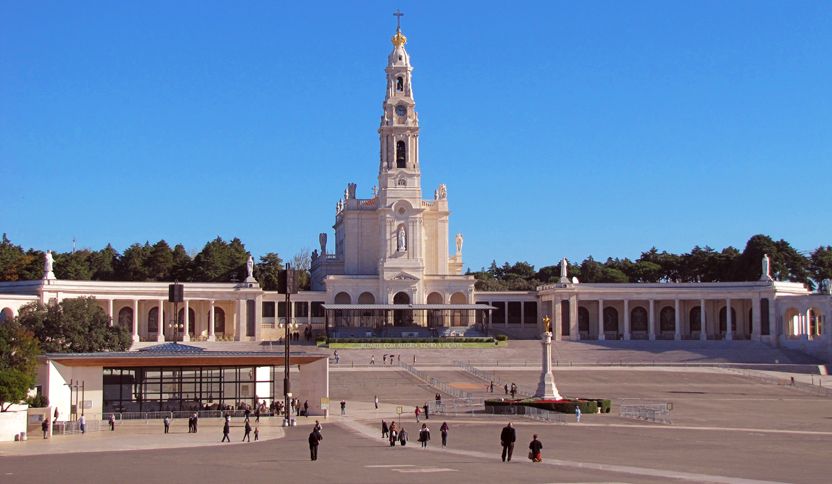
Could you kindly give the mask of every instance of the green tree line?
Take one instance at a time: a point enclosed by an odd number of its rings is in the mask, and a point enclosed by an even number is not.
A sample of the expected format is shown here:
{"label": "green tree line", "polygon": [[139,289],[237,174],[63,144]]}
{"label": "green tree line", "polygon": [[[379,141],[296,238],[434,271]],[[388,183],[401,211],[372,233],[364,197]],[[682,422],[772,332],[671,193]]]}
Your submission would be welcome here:
{"label": "green tree line", "polygon": [[[164,239],[155,243],[133,244],[121,253],[109,244],[101,250],[82,249],[69,252],[53,252],[55,276],[59,279],[105,281],[141,281],[220,282],[244,281],[246,274],[246,264],[248,253],[243,242],[237,237],[228,242],[219,237],[206,243],[200,251],[192,256],[181,243],[171,247]],[[0,280],[9,281],[38,279],[43,278],[44,252],[31,249],[25,250],[20,246],[13,244],[4,233],[0,246]],[[254,276],[265,290],[277,290],[277,274],[283,267],[283,259],[276,252],[270,252],[260,257],[254,268]],[[302,288],[309,288],[309,251],[304,249],[292,258],[293,267],[303,270],[301,277]]]}
{"label": "green tree line", "polygon": [[[703,247],[696,246],[688,253],[676,254],[651,248],[634,261],[628,258],[609,258],[604,262],[596,261],[591,255],[579,263],[568,263],[568,278],[577,277],[580,282],[591,283],[660,282],[717,282],[758,280],[761,275],[761,261],[764,253],[770,256],[772,277],[777,280],[803,283],[814,290],[825,279],[832,279],[832,246],[820,246],[809,254],[803,255],[784,240],[776,241],[766,235],[754,235],[747,242],[743,252],[729,246],[719,252],[707,246]],[[499,266],[493,260],[489,268],[467,273],[476,276],[476,289],[488,291],[509,290],[534,290],[538,285],[557,282],[560,277],[560,265],[556,264],[535,270],[534,266],[524,261]]]}

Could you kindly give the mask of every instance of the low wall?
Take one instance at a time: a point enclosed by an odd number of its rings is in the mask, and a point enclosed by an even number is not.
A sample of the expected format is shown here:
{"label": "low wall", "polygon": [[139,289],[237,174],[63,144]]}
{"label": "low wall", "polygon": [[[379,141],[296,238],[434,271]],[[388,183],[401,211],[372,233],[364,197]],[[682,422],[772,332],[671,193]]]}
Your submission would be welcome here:
{"label": "low wall", "polygon": [[27,422],[28,406],[24,405],[12,405],[8,411],[4,412],[0,412],[0,441],[14,441],[16,435],[27,431]]}

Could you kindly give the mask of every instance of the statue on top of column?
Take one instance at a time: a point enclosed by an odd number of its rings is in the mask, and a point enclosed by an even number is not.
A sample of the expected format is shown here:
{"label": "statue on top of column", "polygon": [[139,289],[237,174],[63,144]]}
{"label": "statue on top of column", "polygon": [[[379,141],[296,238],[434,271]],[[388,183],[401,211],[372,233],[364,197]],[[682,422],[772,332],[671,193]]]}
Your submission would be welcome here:
{"label": "statue on top of column", "polygon": [[56,279],[53,270],[53,266],[54,260],[52,255],[51,250],[47,250],[45,255],[44,266],[44,274],[43,279],[52,280]]}
{"label": "statue on top of column", "polygon": [[769,281],[773,280],[771,274],[770,263],[770,259],[768,255],[764,254],[762,258],[761,281]]}
{"label": "statue on top of column", "polygon": [[321,250],[320,251],[321,255],[325,255],[327,253],[326,249],[327,243],[327,234],[325,233],[320,233],[319,236],[319,242]]}
{"label": "statue on top of column", "polygon": [[464,240],[462,235],[461,233],[457,233],[455,238],[456,246],[456,255],[461,255]]}

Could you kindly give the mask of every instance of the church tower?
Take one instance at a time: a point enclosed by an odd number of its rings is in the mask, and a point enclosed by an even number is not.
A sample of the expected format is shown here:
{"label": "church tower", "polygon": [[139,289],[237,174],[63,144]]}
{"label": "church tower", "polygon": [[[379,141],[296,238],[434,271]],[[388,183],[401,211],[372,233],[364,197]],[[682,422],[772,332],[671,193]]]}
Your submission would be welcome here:
{"label": "church tower", "polygon": [[389,55],[386,70],[386,94],[382,104],[383,112],[379,129],[380,149],[379,178],[380,200],[383,206],[398,199],[421,200],[421,190],[419,152],[419,127],[412,87],[412,67],[405,46],[407,40],[398,24],[396,33],[392,38],[393,50]]}

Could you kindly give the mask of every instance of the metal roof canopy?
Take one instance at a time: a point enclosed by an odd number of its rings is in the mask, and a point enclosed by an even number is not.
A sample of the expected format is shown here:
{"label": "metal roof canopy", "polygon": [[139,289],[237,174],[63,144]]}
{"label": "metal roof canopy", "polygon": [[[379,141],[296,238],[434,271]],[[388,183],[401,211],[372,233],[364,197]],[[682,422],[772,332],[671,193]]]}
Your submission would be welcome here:
{"label": "metal roof canopy", "polygon": [[488,304],[324,304],[323,308],[327,310],[494,310],[496,308]]}

